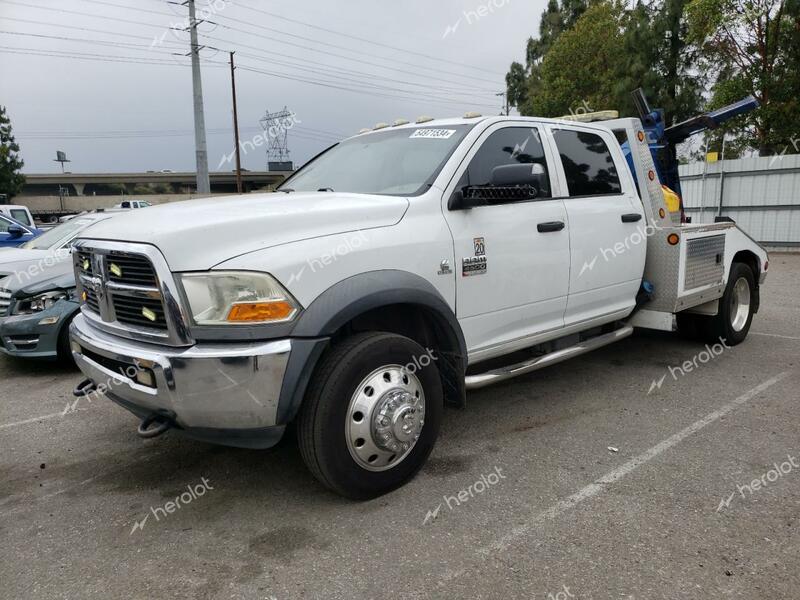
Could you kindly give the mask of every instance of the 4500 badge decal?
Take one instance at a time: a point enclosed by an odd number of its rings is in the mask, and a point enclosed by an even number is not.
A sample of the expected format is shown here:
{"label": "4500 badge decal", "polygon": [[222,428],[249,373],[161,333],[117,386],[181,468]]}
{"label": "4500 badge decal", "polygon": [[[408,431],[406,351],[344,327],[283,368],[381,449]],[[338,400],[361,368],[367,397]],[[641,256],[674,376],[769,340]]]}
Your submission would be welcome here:
{"label": "4500 badge decal", "polygon": [[485,240],[482,236],[473,239],[474,247],[474,256],[462,258],[462,276],[466,277],[476,275],[481,275],[487,273],[487,259],[485,253]]}

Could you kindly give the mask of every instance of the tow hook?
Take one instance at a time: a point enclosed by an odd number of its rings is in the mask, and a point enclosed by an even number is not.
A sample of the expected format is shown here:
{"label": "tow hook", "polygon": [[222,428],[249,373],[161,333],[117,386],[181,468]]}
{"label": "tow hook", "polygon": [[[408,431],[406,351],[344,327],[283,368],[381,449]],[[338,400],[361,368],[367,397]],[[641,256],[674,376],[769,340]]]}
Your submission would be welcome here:
{"label": "tow hook", "polygon": [[84,397],[89,395],[97,391],[97,386],[93,381],[89,379],[85,379],[74,388],[73,393],[74,397]]}
{"label": "tow hook", "polygon": [[[154,412],[143,418],[137,429],[137,433],[141,438],[150,439],[157,437],[161,435],[174,426],[173,419],[160,413]],[[157,425],[152,428],[149,427],[154,424]]]}

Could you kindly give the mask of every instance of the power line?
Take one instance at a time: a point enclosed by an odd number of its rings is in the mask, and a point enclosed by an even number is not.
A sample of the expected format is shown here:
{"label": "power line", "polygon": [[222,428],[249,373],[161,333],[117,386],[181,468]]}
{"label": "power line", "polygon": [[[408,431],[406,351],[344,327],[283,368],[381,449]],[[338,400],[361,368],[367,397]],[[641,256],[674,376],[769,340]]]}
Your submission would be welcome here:
{"label": "power line", "polygon": [[[142,48],[150,53],[155,51],[152,45],[137,44],[80,38],[23,32],[0,30],[0,34],[14,35],[48,39],[105,46],[129,48]],[[414,89],[410,90],[379,85],[373,82],[344,77],[335,71],[322,70],[323,73],[329,73],[334,76],[367,87],[389,91],[399,91],[405,93],[415,93]],[[270,60],[271,63],[287,66],[297,70],[318,74],[320,70],[301,66],[296,64],[278,61]],[[420,94],[424,97],[439,99],[443,95],[445,100],[449,97],[445,94],[440,95],[435,90]],[[254,58],[254,60],[267,61],[268,59],[256,55],[245,53],[240,53],[241,56]],[[429,90],[429,85],[413,82],[402,82],[406,85],[418,86]],[[183,53],[167,53],[177,56],[183,56]],[[367,78],[373,74],[363,73]],[[376,76],[381,79],[388,80],[390,79]],[[215,50],[220,50],[214,47],[208,47]],[[481,106],[489,106],[487,103]],[[469,102],[477,102],[473,100]]]}
{"label": "power line", "polygon": [[485,72],[495,75],[503,76],[499,73],[464,63],[460,63],[456,61],[452,61],[423,53],[398,47],[353,35],[341,32],[277,14],[266,11],[262,9],[257,9],[238,2],[238,6],[245,9],[257,12],[282,20],[302,25],[307,27],[363,42],[369,44],[426,58],[428,59]]}
{"label": "power line", "polygon": [[20,48],[4,46],[0,46],[0,52],[4,53],[37,56],[82,60],[90,60],[102,62],[121,63],[127,63],[162,66],[185,66],[170,59],[148,59],[141,57],[129,57],[114,55],[100,55],[87,53],[69,52],[64,52],[56,53],[34,48]]}
{"label": "power line", "polygon": [[[305,37],[265,26],[259,26],[259,29],[269,31],[281,35],[302,40],[305,45],[290,42],[250,31],[244,30],[219,22],[219,26],[236,32],[263,38],[273,42],[301,48],[310,51],[338,56],[352,61],[350,57],[332,54],[327,50],[321,50],[307,47],[308,42],[315,44],[362,55],[366,54],[358,50]],[[448,75],[463,78],[472,82],[479,81],[496,85],[498,81],[439,69],[421,66],[417,64],[381,56],[374,56],[372,60],[379,60],[399,64],[437,73],[444,73]],[[217,18],[249,26],[253,26],[246,21],[225,15],[218,15]]]}
{"label": "power line", "polygon": [[[214,24],[229,30],[236,32],[263,38],[274,42],[301,48],[306,50],[339,57],[348,60],[352,60],[356,62],[364,62],[350,57],[334,54],[324,50],[320,50],[302,45],[282,40],[223,24],[214,22]],[[362,53],[358,50],[321,41],[266,26],[259,26],[259,29],[270,31],[276,34],[299,39],[307,43],[312,43],[360,54]],[[123,6],[101,0],[83,0],[81,1],[110,6],[118,8],[166,16],[176,16],[149,10],[138,7]],[[381,60],[414,67],[418,69],[422,69],[441,74],[442,70],[421,66],[416,64],[385,57],[374,57]],[[444,72],[450,75],[467,79],[471,81],[481,81],[495,85],[498,81],[474,77],[474,76],[451,72]],[[254,26],[250,22],[225,15],[217,15],[217,18],[249,26]],[[421,54],[390,46],[391,49],[412,54]],[[420,55],[430,59],[443,60],[428,55],[422,54]],[[257,12],[265,12],[242,5],[243,8],[248,8]],[[366,64],[383,68],[389,68],[367,62]],[[112,19],[116,19],[112,17],[99,17],[98,18]],[[82,13],[86,16],[97,16],[87,13]],[[76,14],[82,14],[75,11],[67,11]],[[412,72],[410,74],[419,75],[419,73]],[[464,85],[463,83],[453,82],[459,85]],[[49,9],[46,7],[38,7],[36,8]],[[157,25],[150,24],[146,24],[152,27]],[[128,23],[134,21],[124,20]],[[273,16],[272,13],[264,13]],[[462,63],[454,63],[453,64],[459,65]],[[401,72],[410,73],[407,71],[399,71]],[[54,10],[64,10],[62,9],[51,9]],[[145,24],[142,21],[137,23]],[[453,62],[444,60],[444,62]],[[356,39],[360,39],[353,36]]]}

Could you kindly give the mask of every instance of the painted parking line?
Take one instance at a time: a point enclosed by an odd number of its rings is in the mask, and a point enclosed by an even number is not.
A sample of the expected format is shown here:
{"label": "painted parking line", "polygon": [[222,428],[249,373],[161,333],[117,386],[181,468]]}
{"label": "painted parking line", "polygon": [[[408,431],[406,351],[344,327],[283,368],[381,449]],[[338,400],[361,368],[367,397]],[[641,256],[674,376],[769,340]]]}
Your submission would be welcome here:
{"label": "painted parking line", "polygon": [[755,335],[771,337],[779,338],[783,339],[796,340],[800,341],[800,337],[790,336],[761,332],[750,332],[751,335]]}
{"label": "painted parking line", "polygon": [[[484,561],[491,556],[501,556],[516,542],[544,523],[550,521],[567,512],[584,501],[602,493],[609,485],[618,481],[694,434],[751,400],[759,394],[789,376],[790,372],[786,371],[774,376],[728,403],[623,464],[570,496],[541,512],[534,514],[528,521],[513,529],[491,545],[478,549],[479,561]],[[473,571],[474,565],[445,572],[436,587],[440,587]]]}
{"label": "painted parking line", "polygon": [[[66,414],[62,411],[57,413],[53,413],[20,421],[3,424],[0,424],[0,429],[12,428],[37,422],[51,419],[59,417],[62,417]],[[76,409],[79,410],[86,410],[84,409]]]}

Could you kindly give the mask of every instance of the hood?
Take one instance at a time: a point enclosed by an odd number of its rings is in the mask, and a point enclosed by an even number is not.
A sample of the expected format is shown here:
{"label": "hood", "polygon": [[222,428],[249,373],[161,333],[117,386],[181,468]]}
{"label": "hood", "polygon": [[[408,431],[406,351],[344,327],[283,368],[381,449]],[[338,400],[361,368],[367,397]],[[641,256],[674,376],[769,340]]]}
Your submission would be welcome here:
{"label": "hood", "polygon": [[19,263],[29,261],[36,261],[43,258],[48,254],[48,250],[37,250],[17,248],[0,248],[0,273],[5,273],[9,271],[6,265]]}
{"label": "hood", "polygon": [[71,261],[67,260],[62,263],[68,266],[65,268],[49,268],[32,275],[25,273],[19,276],[13,275],[4,280],[0,280],[0,287],[7,289],[16,297],[22,297],[58,289],[69,289],[75,287],[75,277]]}
{"label": "hood", "polygon": [[72,273],[73,269],[70,251],[61,250],[35,250],[12,248],[0,251],[0,280],[7,275],[11,284],[16,288],[37,280]]}
{"label": "hood", "polygon": [[408,199],[400,197],[326,192],[302,193],[282,193],[278,192],[207,198],[167,204],[132,211],[89,227],[80,234],[79,238],[147,243],[155,246],[162,252],[173,271],[207,270],[220,263],[240,255],[291,242],[365,229],[394,225],[400,221],[408,208]]}

